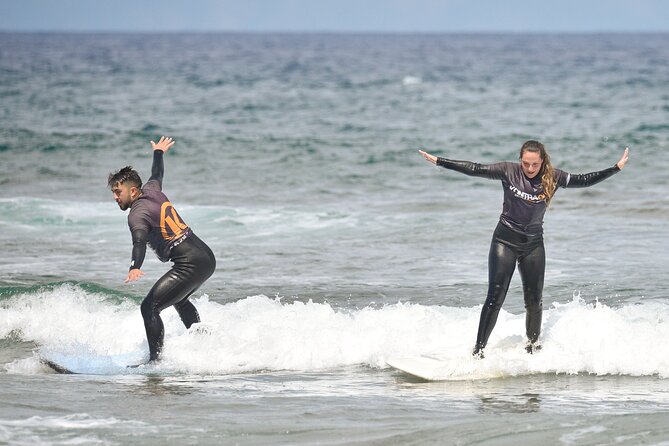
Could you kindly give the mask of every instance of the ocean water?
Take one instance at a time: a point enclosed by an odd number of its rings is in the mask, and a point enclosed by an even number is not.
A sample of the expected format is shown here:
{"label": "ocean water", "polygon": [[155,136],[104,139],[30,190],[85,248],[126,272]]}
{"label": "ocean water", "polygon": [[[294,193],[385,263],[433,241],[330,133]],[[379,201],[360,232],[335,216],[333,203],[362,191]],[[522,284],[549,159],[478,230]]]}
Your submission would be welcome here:
{"label": "ocean water", "polygon": [[[669,34],[362,34],[0,34],[0,444],[452,444],[669,444],[669,249]],[[591,188],[559,190],[545,218],[547,261],[541,353],[524,354],[524,312],[520,279],[515,276],[483,362],[469,357],[487,284],[487,251],[501,208],[502,192],[498,182],[476,179],[429,165],[417,153],[418,147],[440,156],[482,162],[513,161],[527,138],[544,141],[556,166],[576,174],[613,166],[628,145],[631,159],[623,172]],[[166,328],[164,359],[157,367],[124,368],[148,354],[138,303],[167,268],[148,253],[142,281],[123,284],[132,247],[126,221],[106,186],[107,174],[130,163],[147,179],[151,161],[150,139],[173,136],[177,143],[166,156],[164,190],[184,219],[217,255],[217,271],[193,297],[203,321],[186,331],[172,308],[163,312]],[[445,380],[427,383],[391,369],[385,362],[392,357],[437,353],[446,359]],[[44,356],[82,372],[76,375],[56,375],[40,364]]]}

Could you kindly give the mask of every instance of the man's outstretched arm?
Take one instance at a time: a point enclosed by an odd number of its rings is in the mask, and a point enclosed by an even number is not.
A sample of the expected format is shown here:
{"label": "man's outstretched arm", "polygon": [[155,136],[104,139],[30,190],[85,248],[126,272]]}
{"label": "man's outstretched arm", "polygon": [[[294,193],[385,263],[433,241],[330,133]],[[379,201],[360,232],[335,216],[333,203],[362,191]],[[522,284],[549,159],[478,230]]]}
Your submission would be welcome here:
{"label": "man's outstretched arm", "polygon": [[157,181],[162,189],[162,181],[164,172],[163,155],[175,142],[172,138],[168,137],[162,136],[157,144],[156,142],[150,140],[153,150],[153,160],[151,176],[149,181],[153,180]]}

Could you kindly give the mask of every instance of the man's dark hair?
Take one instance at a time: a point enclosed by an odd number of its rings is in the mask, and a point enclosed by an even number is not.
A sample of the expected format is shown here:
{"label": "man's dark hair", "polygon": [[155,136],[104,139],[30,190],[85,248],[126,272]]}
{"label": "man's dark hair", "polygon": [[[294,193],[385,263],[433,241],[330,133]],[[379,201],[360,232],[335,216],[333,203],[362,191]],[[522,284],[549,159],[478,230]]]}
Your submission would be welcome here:
{"label": "man's dark hair", "polygon": [[114,173],[110,173],[108,179],[108,186],[111,188],[118,183],[127,183],[131,185],[136,187],[141,188],[142,184],[142,181],[138,173],[131,166],[127,166]]}

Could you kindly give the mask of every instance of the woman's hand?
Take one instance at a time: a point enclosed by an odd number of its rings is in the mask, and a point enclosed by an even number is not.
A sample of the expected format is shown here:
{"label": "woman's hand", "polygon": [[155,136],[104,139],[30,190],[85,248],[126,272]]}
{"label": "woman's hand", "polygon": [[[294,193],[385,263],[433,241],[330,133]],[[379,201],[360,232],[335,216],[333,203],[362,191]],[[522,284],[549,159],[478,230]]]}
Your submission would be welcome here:
{"label": "woman's hand", "polygon": [[419,150],[419,152],[425,159],[433,164],[436,164],[437,162],[437,157],[426,152],[422,150]]}
{"label": "woman's hand", "polygon": [[617,167],[621,170],[623,169],[628,160],[629,150],[630,149],[626,147],[624,152],[620,160],[616,163]]}

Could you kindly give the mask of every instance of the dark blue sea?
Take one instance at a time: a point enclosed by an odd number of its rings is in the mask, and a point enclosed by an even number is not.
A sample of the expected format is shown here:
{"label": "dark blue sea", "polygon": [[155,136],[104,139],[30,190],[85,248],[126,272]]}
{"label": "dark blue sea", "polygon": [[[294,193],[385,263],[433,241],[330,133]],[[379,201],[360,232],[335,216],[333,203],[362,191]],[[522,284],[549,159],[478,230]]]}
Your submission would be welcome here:
{"label": "dark blue sea", "polygon": [[[27,444],[459,444],[668,444],[669,431],[669,34],[98,34],[0,33],[0,443]],[[515,276],[483,362],[470,357],[487,285],[487,252],[503,201],[499,182],[469,177],[429,165],[418,153],[419,148],[440,156],[486,163],[517,160],[521,144],[529,138],[544,142],[556,167],[576,174],[612,167],[628,146],[631,158],[623,171],[592,188],[559,190],[544,219],[547,260],[541,353],[526,355],[521,280]],[[218,260],[216,272],[193,297],[203,321],[186,331],[173,308],[162,313],[166,328],[164,359],[157,367],[127,371],[125,365],[148,354],[138,303],[168,267],[148,252],[141,281],[124,284],[132,249],[126,214],[119,210],[107,186],[108,173],[130,164],[147,180],[151,169],[151,145],[163,134],[177,141],[165,157],[164,190],[185,221],[213,250]],[[425,382],[392,369],[386,361],[392,357],[439,353],[447,363],[443,382]],[[40,364],[46,356],[83,373],[58,376]]]}

